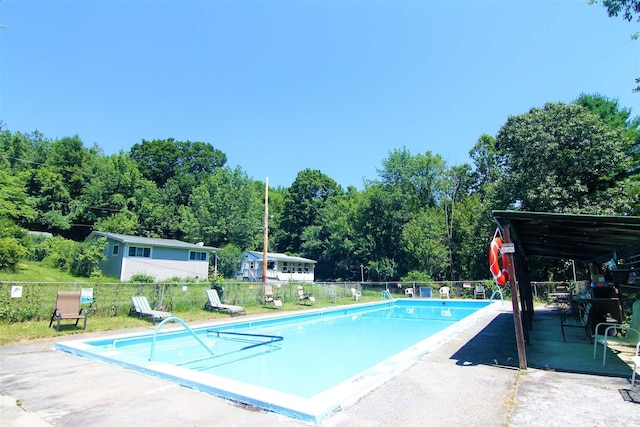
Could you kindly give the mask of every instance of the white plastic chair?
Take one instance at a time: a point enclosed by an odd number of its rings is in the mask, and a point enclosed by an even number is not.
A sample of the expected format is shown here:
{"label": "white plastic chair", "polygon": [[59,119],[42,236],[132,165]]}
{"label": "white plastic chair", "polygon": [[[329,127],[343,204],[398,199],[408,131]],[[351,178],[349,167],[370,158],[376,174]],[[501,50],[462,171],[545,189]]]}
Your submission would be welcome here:
{"label": "white plastic chair", "polygon": [[446,286],[444,286],[439,289],[440,297],[441,298],[445,299],[443,298],[449,299],[450,297],[450,288]]}
{"label": "white plastic chair", "polygon": [[413,298],[414,296],[414,289],[412,288],[406,288],[404,291],[406,297],[410,297]]}
{"label": "white plastic chair", "polygon": [[351,288],[351,292],[353,297],[354,297],[355,301],[357,302],[361,296],[361,292],[357,291],[355,288]]}
{"label": "white plastic chair", "polygon": [[633,371],[631,384],[633,388],[635,385],[636,372],[640,366],[640,342],[636,345],[636,349],[635,354],[631,359],[631,360],[633,364]]}
{"label": "white plastic chair", "polygon": [[[596,359],[598,343],[603,345],[603,367],[606,363],[607,345],[609,343],[636,347],[640,342],[640,299],[633,303],[631,322],[629,326],[618,324],[603,322],[597,324],[595,329],[593,358]],[[622,331],[626,332],[622,337],[617,334]]]}

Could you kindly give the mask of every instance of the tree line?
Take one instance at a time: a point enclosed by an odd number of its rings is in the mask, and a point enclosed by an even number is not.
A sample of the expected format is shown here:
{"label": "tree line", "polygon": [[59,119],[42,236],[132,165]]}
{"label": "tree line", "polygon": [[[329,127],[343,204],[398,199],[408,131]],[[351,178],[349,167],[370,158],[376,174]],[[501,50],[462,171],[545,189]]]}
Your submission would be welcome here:
{"label": "tree line", "polygon": [[[269,250],[318,260],[315,280],[360,280],[362,270],[367,281],[393,281],[466,280],[490,278],[487,261],[488,245],[496,226],[491,217],[491,210],[513,209],[526,211],[621,215],[638,215],[640,186],[640,119],[631,117],[631,110],[604,96],[583,94],[571,103],[551,103],[508,118],[495,136],[482,134],[470,149],[471,163],[449,165],[435,152],[412,153],[404,147],[392,148],[377,170],[377,177],[366,181],[363,189],[341,187],[321,170],[302,169],[289,187],[269,188]],[[37,131],[29,134],[2,129],[0,136],[0,268],[8,268],[5,253],[42,259],[51,248],[25,240],[24,230],[46,231],[79,243],[93,230],[197,242],[218,248],[219,270],[227,277],[235,276],[243,250],[262,250],[265,184],[249,177],[240,167],[228,167],[226,154],[205,141],[143,140],[125,151],[107,156],[98,145],[86,147],[78,136],[49,139]],[[570,280],[572,270],[562,261],[538,261],[533,264],[532,280]],[[73,252],[75,257],[96,253],[95,247]],[[80,263],[78,269],[88,275],[93,270]]]}

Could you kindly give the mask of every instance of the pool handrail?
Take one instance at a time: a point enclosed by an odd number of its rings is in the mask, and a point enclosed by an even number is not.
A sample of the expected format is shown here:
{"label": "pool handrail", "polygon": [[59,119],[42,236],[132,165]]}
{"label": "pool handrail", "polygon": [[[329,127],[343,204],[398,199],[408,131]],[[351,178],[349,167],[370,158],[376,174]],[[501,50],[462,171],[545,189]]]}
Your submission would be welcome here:
{"label": "pool handrail", "polygon": [[156,338],[159,331],[164,324],[170,321],[180,323],[212,356],[214,355],[213,351],[209,348],[185,322],[181,319],[177,317],[170,317],[161,321],[155,329],[153,334],[150,352],[149,361],[153,361],[155,354],[155,348]]}
{"label": "pool handrail", "polygon": [[221,334],[228,335],[248,337],[265,338],[269,338],[269,341],[259,342],[243,347],[238,351],[241,351],[252,348],[264,345],[271,344],[275,342],[282,341],[284,337],[276,335],[255,334],[226,331],[223,331],[212,329],[208,330],[207,329],[207,333],[215,333],[218,338]]}

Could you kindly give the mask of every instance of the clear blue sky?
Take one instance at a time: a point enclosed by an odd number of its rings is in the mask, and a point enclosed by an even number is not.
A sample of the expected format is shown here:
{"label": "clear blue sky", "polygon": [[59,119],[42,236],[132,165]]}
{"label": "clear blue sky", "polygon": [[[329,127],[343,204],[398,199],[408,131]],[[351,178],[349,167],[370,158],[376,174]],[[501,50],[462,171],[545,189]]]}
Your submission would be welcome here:
{"label": "clear blue sky", "polygon": [[78,135],[87,147],[97,144],[108,156],[144,140],[171,138],[207,142],[226,153],[230,167],[240,166],[250,177],[263,181],[268,175],[270,186],[291,186],[298,172],[306,168],[318,169],[344,186],[363,187],[363,179],[376,179],[382,163],[391,150],[406,147],[412,154],[431,152],[441,155],[450,166],[470,161],[468,153],[483,132],[494,136],[510,115],[517,115],[550,102],[571,102],[582,93],[598,93],[615,99],[639,116],[640,95],[631,92],[640,73],[640,43],[629,38],[639,27],[620,18],[609,18],[602,5],[588,5],[586,0],[554,1],[180,1],[5,0],[0,2],[0,67],[0,117],[9,131],[30,133],[36,129],[49,138]]}

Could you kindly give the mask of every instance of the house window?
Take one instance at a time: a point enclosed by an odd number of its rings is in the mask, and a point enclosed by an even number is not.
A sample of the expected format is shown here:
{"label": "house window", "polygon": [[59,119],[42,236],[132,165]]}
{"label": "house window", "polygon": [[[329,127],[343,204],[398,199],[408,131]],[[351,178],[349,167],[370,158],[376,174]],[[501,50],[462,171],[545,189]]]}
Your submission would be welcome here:
{"label": "house window", "polygon": [[300,273],[302,273],[302,265],[303,265],[302,263],[298,263],[298,267],[296,268],[298,268],[297,272]]}
{"label": "house window", "polygon": [[250,261],[249,264],[249,268],[250,270],[254,270],[255,269],[255,265],[254,261]]}
{"label": "house window", "polygon": [[267,261],[267,269],[271,270],[275,269],[275,262],[273,261]]}
{"label": "house window", "polygon": [[190,251],[190,260],[205,261],[207,260],[207,253],[205,252],[200,252]]}
{"label": "house window", "polygon": [[309,273],[310,267],[309,269],[309,264],[305,264],[304,267],[304,271],[305,273]]}
{"label": "house window", "polygon": [[119,251],[119,245],[114,245],[112,251],[112,255],[118,255]]}
{"label": "house window", "polygon": [[129,246],[129,251],[128,255],[131,257],[150,257],[150,248],[146,248],[140,247],[131,246],[130,248]]}
{"label": "house window", "polygon": [[287,271],[288,273],[288,262],[283,262],[282,265],[282,272],[286,273]]}

